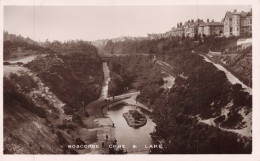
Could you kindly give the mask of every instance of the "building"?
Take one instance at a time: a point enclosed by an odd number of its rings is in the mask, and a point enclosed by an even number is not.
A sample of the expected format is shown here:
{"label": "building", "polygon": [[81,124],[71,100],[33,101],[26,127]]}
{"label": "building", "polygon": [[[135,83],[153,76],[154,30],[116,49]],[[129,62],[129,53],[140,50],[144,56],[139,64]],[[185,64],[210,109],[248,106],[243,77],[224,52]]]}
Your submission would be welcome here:
{"label": "building", "polygon": [[214,22],[214,21],[213,19],[211,23],[208,18],[206,23],[204,23],[200,24],[198,28],[198,35],[203,36],[203,35],[208,36],[219,36],[223,35],[223,30],[224,26],[223,23],[218,22]]}
{"label": "building", "polygon": [[147,37],[149,39],[157,39],[171,37],[182,37],[184,34],[184,25],[183,27],[182,22],[178,23],[177,22],[177,27],[173,27],[171,30],[164,33],[156,34],[148,34]]}
{"label": "building", "polygon": [[224,19],[224,36],[228,37],[233,36],[238,36],[251,35],[252,33],[252,10],[251,10],[248,12],[243,12],[245,11],[239,12],[236,11],[238,10],[234,10],[234,12],[226,12]]}
{"label": "building", "polygon": [[178,23],[177,22],[177,27],[174,31],[175,35],[174,33],[174,36],[182,37],[184,34],[184,25],[183,27],[182,22]]}
{"label": "building", "polygon": [[203,20],[198,19],[197,21],[191,20],[187,20],[189,21],[185,22],[184,27],[184,31],[185,37],[194,37],[197,33],[198,35],[198,26],[203,23]]}

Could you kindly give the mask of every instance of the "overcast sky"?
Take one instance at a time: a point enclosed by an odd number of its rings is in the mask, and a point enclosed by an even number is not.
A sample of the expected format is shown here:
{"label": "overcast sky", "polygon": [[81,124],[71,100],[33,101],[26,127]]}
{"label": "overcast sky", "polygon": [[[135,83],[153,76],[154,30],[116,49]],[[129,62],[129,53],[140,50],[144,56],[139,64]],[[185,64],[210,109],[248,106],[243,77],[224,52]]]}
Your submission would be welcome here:
{"label": "overcast sky", "polygon": [[205,20],[208,18],[217,21],[221,21],[227,11],[232,11],[237,8],[238,11],[249,11],[252,6],[137,6],[115,6],[111,7],[107,6],[106,7],[98,6],[76,7],[51,7],[47,6],[39,7],[27,6],[29,7],[21,6],[4,6],[4,29],[11,33],[20,34],[25,37],[29,37],[37,41],[44,41],[48,39],[51,41],[56,40],[65,41],[63,40],[80,39],[91,41],[99,39],[112,38],[122,36],[145,36],[149,33],[162,33],[168,31],[178,23],[191,19],[195,19],[199,18]]}

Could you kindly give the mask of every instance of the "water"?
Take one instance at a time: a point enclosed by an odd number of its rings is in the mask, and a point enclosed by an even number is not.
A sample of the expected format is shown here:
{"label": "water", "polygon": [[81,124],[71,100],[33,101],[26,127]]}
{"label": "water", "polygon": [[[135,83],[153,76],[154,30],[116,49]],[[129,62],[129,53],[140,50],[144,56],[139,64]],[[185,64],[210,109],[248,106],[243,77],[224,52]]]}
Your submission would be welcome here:
{"label": "water", "polygon": [[[146,112],[140,109],[138,109],[140,112],[144,114],[147,119],[147,123],[144,126],[137,128],[130,127],[123,116],[123,112],[124,113],[128,112],[131,109],[137,109],[135,108],[137,107],[133,106],[122,105],[113,110],[108,111],[108,115],[111,119],[115,125],[115,136],[114,136],[117,140],[118,145],[125,145],[128,153],[147,153],[149,152],[149,148],[145,148],[145,144],[147,147],[153,143],[150,133],[154,131],[155,124],[150,117],[149,113]],[[108,86],[108,84],[110,80],[110,72],[108,66],[106,62],[103,62],[104,79],[104,83],[102,87],[102,90],[100,98],[101,99],[107,98]],[[133,148],[133,145],[137,146],[135,147],[137,148]]]}
{"label": "water", "polygon": [[107,62],[103,62],[102,66],[103,65],[104,78],[104,82],[102,88],[100,99],[105,98],[107,98],[108,94],[108,86],[110,79],[110,72],[108,67]]}
{"label": "water", "polygon": [[7,61],[13,64],[14,63],[16,63],[21,62],[25,64],[30,62],[34,60],[37,56],[35,55],[31,55],[33,56],[29,56],[15,60],[13,60]]}
{"label": "water", "polygon": [[[128,153],[148,153],[150,148],[145,148],[145,144],[147,147],[152,144],[153,144],[153,142],[150,133],[154,131],[155,124],[150,117],[148,113],[139,109],[138,108],[139,112],[143,113],[147,119],[147,123],[144,126],[137,128],[130,127],[123,116],[123,113],[125,113],[132,109],[136,109],[136,107],[134,106],[122,105],[113,110],[108,111],[108,115],[114,123],[115,125],[115,137],[118,141],[118,145],[125,145]],[[133,148],[133,145],[136,145],[136,148]]]}

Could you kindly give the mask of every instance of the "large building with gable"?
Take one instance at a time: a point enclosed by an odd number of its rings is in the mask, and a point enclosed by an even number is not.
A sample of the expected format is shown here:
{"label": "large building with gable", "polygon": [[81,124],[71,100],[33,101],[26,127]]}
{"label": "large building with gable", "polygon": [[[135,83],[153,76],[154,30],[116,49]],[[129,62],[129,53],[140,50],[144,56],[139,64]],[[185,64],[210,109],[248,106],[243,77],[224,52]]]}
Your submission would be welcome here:
{"label": "large building with gable", "polygon": [[237,10],[232,11],[234,12],[226,12],[224,19],[224,36],[227,37],[234,36],[238,36],[251,35],[252,33],[252,10],[251,10],[248,12],[243,12],[245,11],[239,12],[237,12]]}

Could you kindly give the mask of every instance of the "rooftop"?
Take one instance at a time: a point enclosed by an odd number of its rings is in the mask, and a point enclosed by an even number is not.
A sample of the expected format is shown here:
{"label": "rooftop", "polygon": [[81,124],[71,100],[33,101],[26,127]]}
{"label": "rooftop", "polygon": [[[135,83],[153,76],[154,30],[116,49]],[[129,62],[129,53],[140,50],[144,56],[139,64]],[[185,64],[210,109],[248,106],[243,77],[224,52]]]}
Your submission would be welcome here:
{"label": "rooftop", "polygon": [[198,26],[222,26],[223,24],[219,22],[206,22],[208,23],[203,23]]}
{"label": "rooftop", "polygon": [[242,17],[246,17],[248,15],[252,15],[252,11],[247,12],[241,11],[243,12],[237,12],[236,10],[233,12],[227,11],[226,14],[227,17],[232,18],[233,15],[238,14],[236,15],[241,15]]}

